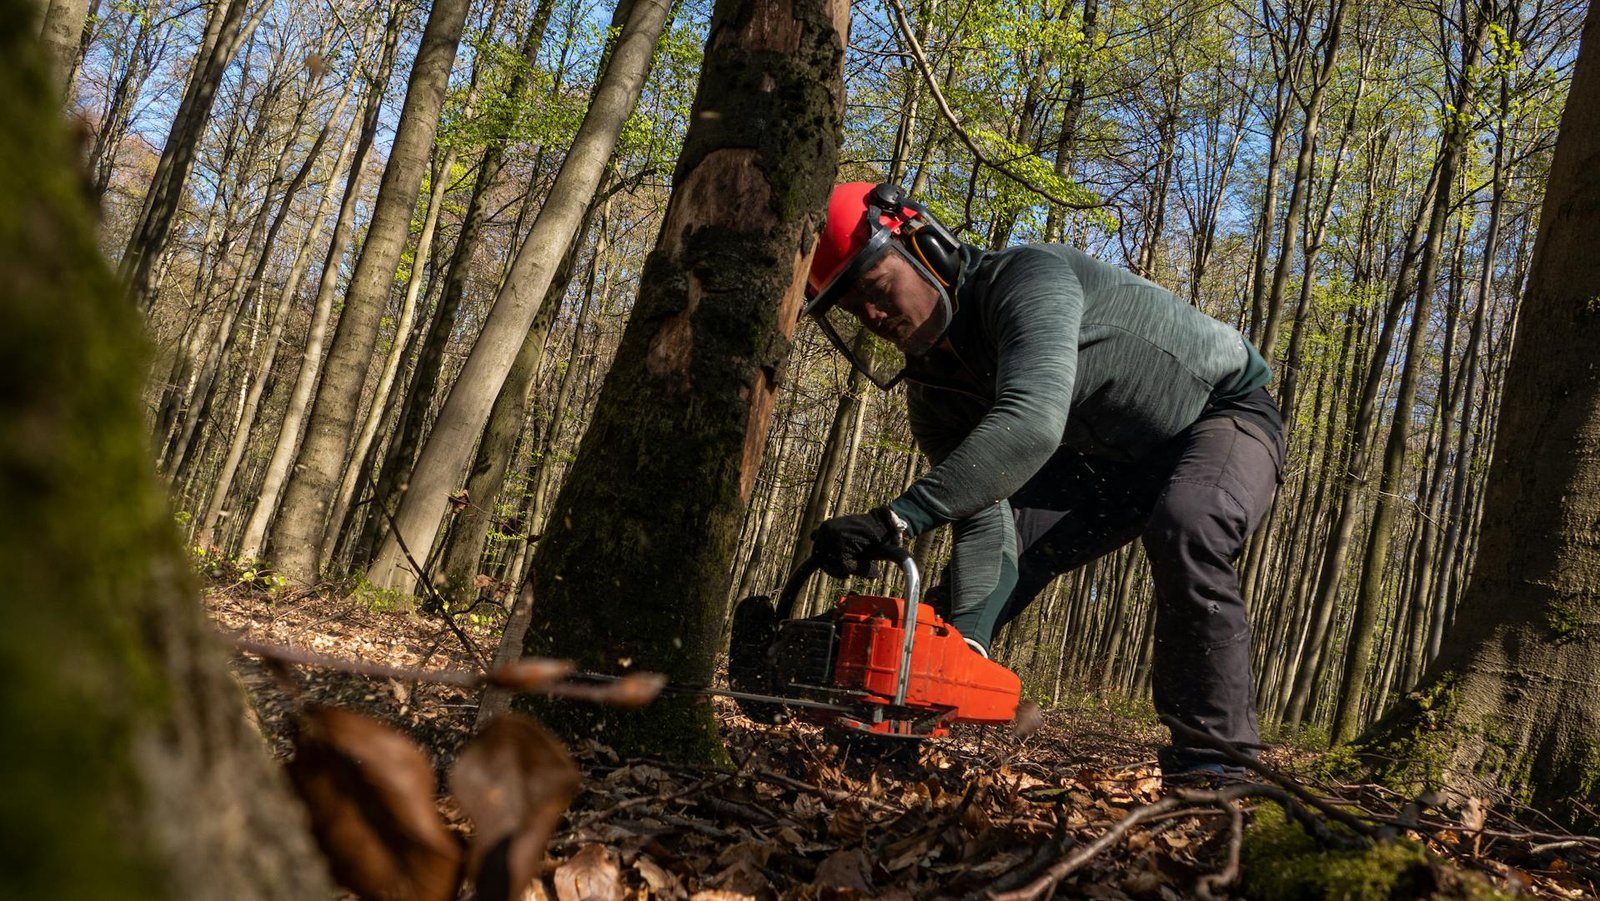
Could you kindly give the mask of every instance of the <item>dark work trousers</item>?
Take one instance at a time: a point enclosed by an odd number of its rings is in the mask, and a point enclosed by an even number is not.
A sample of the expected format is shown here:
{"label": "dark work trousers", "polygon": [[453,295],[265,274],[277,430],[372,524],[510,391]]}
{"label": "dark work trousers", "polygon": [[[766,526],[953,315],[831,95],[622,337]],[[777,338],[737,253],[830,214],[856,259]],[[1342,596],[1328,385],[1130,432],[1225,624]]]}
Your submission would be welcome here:
{"label": "dark work trousers", "polygon": [[[1281,476],[1286,447],[1279,423],[1228,411],[1209,411],[1146,463],[1111,462],[1062,449],[1009,501],[1014,511],[1019,550],[1018,583],[998,621],[1003,624],[1018,615],[1052,579],[1141,538],[1152,570],[1156,600],[1153,693],[1156,710],[1250,753],[1259,746],[1247,618],[1235,565],[1243,545],[1266,513]],[[1170,771],[1224,759],[1222,754],[1176,738],[1162,754],[1163,768]],[[1271,402],[1264,390],[1252,399]]]}

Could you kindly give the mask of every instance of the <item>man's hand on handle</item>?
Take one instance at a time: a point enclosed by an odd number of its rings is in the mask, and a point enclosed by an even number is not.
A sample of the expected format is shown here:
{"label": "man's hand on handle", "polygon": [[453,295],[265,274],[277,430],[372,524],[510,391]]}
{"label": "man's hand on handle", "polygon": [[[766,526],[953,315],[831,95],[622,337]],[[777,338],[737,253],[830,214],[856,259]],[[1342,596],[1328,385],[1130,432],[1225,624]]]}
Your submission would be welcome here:
{"label": "man's hand on handle", "polygon": [[904,532],[903,523],[885,504],[866,513],[833,517],[820,524],[812,533],[813,553],[823,571],[839,579],[849,575],[871,575],[875,569],[874,562],[886,550],[900,545]]}

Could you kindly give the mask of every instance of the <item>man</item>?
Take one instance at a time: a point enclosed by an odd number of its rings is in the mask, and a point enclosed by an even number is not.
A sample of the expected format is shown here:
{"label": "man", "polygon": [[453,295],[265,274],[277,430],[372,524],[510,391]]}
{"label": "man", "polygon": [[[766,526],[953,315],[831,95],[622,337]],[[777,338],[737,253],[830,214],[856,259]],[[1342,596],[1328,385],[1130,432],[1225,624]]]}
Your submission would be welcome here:
{"label": "man", "polygon": [[[1259,747],[1246,614],[1234,565],[1244,541],[1260,523],[1280,479],[1285,450],[1280,412],[1264,387],[1271,374],[1261,355],[1231,327],[1208,317],[1156,285],[1063,245],[1029,245],[989,253],[961,243],[893,185],[856,183],[837,186],[809,276],[807,309],[841,351],[881,386],[906,381],[911,428],[934,467],[883,508],[825,521],[813,534],[815,553],[835,576],[862,572],[877,551],[943,524],[953,524],[956,544],[948,577],[952,625],[982,654],[999,628],[1017,616],[1052,578],[1140,538],[1152,567],[1156,598],[1153,688],[1157,710],[1249,754]],[[1213,748],[1176,737],[1160,756],[1164,774],[1220,771],[1227,758]]]}

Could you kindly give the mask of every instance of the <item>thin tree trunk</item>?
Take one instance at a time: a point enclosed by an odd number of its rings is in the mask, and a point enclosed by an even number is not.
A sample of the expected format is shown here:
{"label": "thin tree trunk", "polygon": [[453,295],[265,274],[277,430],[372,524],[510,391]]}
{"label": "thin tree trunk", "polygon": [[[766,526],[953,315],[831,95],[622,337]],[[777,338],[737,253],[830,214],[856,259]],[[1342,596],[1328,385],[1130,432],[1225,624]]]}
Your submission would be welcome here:
{"label": "thin tree trunk", "polygon": [[145,203],[122,258],[120,270],[139,309],[147,310],[154,302],[156,263],[166,248],[213,102],[223,76],[239,49],[263,19],[268,5],[263,3],[246,19],[249,0],[222,0],[209,16],[206,34],[192,74],[147,193]]}
{"label": "thin tree trunk", "polygon": [[469,0],[434,0],[411,71],[397,129],[362,249],[354,270],[307,422],[305,436],[272,531],[272,558],[284,575],[306,584],[316,579],[332,502],[351,442],[381,320],[388,300],[443,107],[446,89],[466,18]]}
{"label": "thin tree trunk", "polygon": [[279,432],[256,503],[240,543],[240,555],[251,559],[260,557],[299,446],[302,426],[321,367],[322,352],[340,266],[353,232],[354,218],[377,126],[386,84],[391,74],[403,17],[397,5],[391,6],[377,75],[370,81],[361,129],[350,165],[345,192],[327,250],[302,358]]}
{"label": "thin tree trunk", "polygon": [[[226,504],[228,494],[252,432],[256,413],[270,376],[298,287],[309,265],[311,254],[320,234],[335,192],[338,176],[348,160],[361,124],[360,117],[353,117],[339,150],[332,164],[309,227],[301,239],[270,321],[269,331],[263,343],[264,351],[240,408],[239,420],[196,534],[196,544],[205,548],[214,542],[214,530]],[[271,248],[279,227],[292,207],[289,201],[309,175],[328,136],[342,114],[356,83],[352,78],[308,153],[301,169],[289,186],[283,210],[266,242]],[[254,275],[254,289],[258,294],[265,274],[263,264]]]}
{"label": "thin tree trunk", "polygon": [[448,497],[470,464],[473,448],[559,264],[593,196],[623,126],[633,110],[649,70],[655,44],[665,24],[670,7],[662,0],[636,0],[589,108],[530,235],[522,247],[480,335],[434,424],[397,509],[393,533],[386,537],[367,575],[372,584],[393,588],[408,588],[415,582],[400,548],[431,548],[448,505]]}
{"label": "thin tree trunk", "polygon": [[[1440,250],[1448,220],[1451,194],[1467,137],[1464,125],[1458,124],[1448,130],[1441,158],[1427,236],[1416,281],[1417,299],[1411,318],[1411,332],[1401,373],[1393,423],[1388,437],[1356,602],[1355,622],[1335,715],[1333,738],[1342,742],[1355,737],[1361,720],[1360,713],[1380,609],[1382,581],[1386,569],[1396,504],[1423,361],[1422,343],[1428,328],[1434,279],[1439,265]],[[1490,23],[1486,12],[1479,10],[1473,32],[1463,44],[1462,73],[1473,70]],[[1474,97],[1472,82],[1464,73],[1455,91],[1454,110],[1468,109]]]}

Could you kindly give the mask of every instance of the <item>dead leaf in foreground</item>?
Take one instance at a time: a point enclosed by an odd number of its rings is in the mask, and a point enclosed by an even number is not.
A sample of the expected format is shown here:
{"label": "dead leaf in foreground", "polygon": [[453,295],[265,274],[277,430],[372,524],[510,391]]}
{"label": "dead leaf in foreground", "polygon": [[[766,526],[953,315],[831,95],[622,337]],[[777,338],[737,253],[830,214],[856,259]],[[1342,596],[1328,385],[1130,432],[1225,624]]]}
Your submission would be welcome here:
{"label": "dead leaf in foreground", "polygon": [[454,899],[462,860],[460,846],[441,821],[434,802],[435,778],[432,763],[410,739],[377,720],[337,708],[307,707],[294,738],[296,753],[286,768],[310,815],[313,831],[336,879],[361,897],[423,901]]}
{"label": "dead leaf in foreground", "polygon": [[1013,737],[1017,739],[1026,738],[1038,730],[1044,724],[1044,717],[1040,706],[1035,702],[1028,700],[1023,700],[1018,706],[1016,714],[1011,724],[1011,732]]}
{"label": "dead leaf in foreground", "polygon": [[573,666],[570,661],[531,657],[517,660],[497,667],[489,673],[486,681],[494,686],[524,693],[542,693],[565,678],[572,672]]}
{"label": "dead leaf in foreground", "polygon": [[579,774],[560,742],[538,723],[521,714],[510,714],[493,719],[463,750],[449,776],[450,789],[476,826],[470,846],[468,870],[475,882],[478,897],[487,901],[515,898],[538,875],[550,835],[579,785]]}

